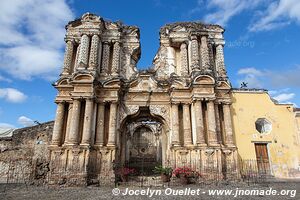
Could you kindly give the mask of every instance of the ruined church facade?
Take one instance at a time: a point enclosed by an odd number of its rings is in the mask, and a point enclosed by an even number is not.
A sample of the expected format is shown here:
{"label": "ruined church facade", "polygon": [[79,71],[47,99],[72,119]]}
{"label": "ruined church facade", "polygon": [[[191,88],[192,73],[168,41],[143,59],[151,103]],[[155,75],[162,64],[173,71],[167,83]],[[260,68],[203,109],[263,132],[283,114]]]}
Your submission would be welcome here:
{"label": "ruined church facade", "polygon": [[224,41],[223,34],[224,30],[221,26],[192,22],[167,24],[160,29],[160,46],[153,60],[153,65],[150,69],[139,71],[136,66],[141,54],[139,29],[134,26],[127,26],[120,22],[111,22],[93,14],[86,13],[78,20],[70,22],[66,27],[67,32],[65,37],[66,45],[63,69],[61,75],[54,85],[58,92],[55,101],[57,105],[57,109],[51,144],[49,145],[50,159],[50,183],[58,183],[64,171],[66,181],[74,183],[83,184],[93,180],[108,177],[114,179],[116,166],[124,166],[134,163],[138,170],[142,166],[148,166],[150,170],[157,165],[176,167],[194,165],[200,171],[214,167],[221,176],[225,177],[228,171],[238,171],[237,166],[238,155],[233,135],[230,92],[231,87],[226,72],[223,53]]}

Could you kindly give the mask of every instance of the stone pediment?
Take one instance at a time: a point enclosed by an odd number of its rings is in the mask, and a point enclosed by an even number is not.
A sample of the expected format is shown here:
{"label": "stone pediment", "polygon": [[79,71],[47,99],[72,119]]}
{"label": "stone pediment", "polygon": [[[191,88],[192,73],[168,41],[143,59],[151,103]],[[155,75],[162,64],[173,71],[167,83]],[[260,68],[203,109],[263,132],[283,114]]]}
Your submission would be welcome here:
{"label": "stone pediment", "polygon": [[61,78],[54,83],[54,86],[60,86],[69,85],[69,79],[65,77],[63,78]]}
{"label": "stone pediment", "polygon": [[68,23],[67,27],[70,28],[75,28],[79,29],[84,28],[99,28],[99,24],[101,26],[102,22],[103,24],[103,19],[101,17],[94,14],[89,13],[85,13],[81,18],[75,20]]}
{"label": "stone pediment", "polygon": [[118,30],[120,27],[119,23],[107,22],[105,22],[105,25],[106,29],[113,30]]}
{"label": "stone pediment", "polygon": [[81,17],[82,21],[89,22],[101,22],[102,18],[101,17],[94,14],[88,13],[86,13]]}
{"label": "stone pediment", "polygon": [[130,90],[145,91],[149,92],[150,91],[156,90],[158,88],[158,84],[156,80],[155,81],[151,75],[140,75],[137,79],[130,83],[129,88],[130,86]]}
{"label": "stone pediment", "polygon": [[95,79],[94,78],[92,75],[88,74],[77,74],[73,77],[73,81],[79,82],[77,81],[84,82],[91,82]]}
{"label": "stone pediment", "polygon": [[180,80],[174,80],[172,83],[171,87],[174,88],[185,88],[185,83]]}
{"label": "stone pediment", "polygon": [[173,28],[173,31],[180,32],[185,32],[188,30],[184,27],[180,26],[177,26]]}
{"label": "stone pediment", "polygon": [[110,80],[103,82],[103,87],[108,88],[120,87],[120,83],[119,79],[110,79]]}
{"label": "stone pediment", "polygon": [[219,89],[229,89],[232,87],[225,81],[220,81],[222,82],[218,82],[217,87]]}
{"label": "stone pediment", "polygon": [[211,76],[205,75],[200,75],[196,77],[193,82],[194,85],[214,85],[215,83],[214,77],[213,79]]}

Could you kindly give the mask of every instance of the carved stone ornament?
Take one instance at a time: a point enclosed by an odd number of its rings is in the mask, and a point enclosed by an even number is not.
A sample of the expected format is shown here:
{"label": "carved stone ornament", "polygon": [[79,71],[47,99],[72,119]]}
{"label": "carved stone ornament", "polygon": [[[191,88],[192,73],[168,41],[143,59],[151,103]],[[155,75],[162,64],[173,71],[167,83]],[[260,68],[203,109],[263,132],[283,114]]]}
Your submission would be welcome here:
{"label": "carved stone ornament", "polygon": [[231,155],[232,153],[232,151],[227,149],[223,150],[223,153],[227,156]]}
{"label": "carved stone ornament", "polygon": [[150,112],[151,114],[161,116],[166,120],[168,119],[168,108],[164,105],[150,105]]}
{"label": "carved stone ornament", "polygon": [[205,152],[206,156],[212,156],[215,152],[215,150],[213,149],[206,149]]}

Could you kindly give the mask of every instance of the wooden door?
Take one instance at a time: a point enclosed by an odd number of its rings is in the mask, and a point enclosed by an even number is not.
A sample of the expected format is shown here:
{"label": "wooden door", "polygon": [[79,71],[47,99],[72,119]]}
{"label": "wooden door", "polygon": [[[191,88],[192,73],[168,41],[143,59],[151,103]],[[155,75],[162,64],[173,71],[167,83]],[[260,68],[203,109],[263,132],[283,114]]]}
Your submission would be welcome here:
{"label": "wooden door", "polygon": [[258,168],[259,172],[264,173],[269,173],[270,169],[269,162],[269,158],[268,154],[267,143],[255,143],[255,147],[257,163]]}

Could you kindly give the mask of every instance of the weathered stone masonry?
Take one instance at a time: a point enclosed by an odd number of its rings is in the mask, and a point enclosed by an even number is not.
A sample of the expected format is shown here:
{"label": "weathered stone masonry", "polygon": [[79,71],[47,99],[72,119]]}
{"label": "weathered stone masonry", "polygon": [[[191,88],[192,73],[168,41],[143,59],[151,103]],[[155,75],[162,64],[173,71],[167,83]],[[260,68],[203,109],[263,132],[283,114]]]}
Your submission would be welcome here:
{"label": "weathered stone masonry", "polygon": [[160,163],[164,165],[180,166],[196,162],[203,168],[210,168],[208,160],[214,160],[218,168],[218,173],[226,176],[226,170],[229,164],[236,167],[237,152],[233,136],[230,108],[231,100],[228,93],[231,87],[227,77],[224,62],[223,47],[224,43],[223,36],[224,29],[216,25],[188,22],[169,24],[160,29],[160,47],[153,61],[152,70],[138,72],[136,65],[140,57],[139,29],[134,26],[128,26],[118,22],[104,21],[101,17],[87,13],[80,18],[69,23],[66,27],[66,49],[63,70],[55,86],[59,92],[56,98],[57,109],[51,145],[49,146],[51,163],[50,179],[51,183],[58,183],[62,177],[62,172],[66,172],[64,179],[71,184],[83,184],[106,177],[114,178],[114,166],[116,162],[126,163],[134,161],[138,163],[141,156],[147,157],[150,165]]}

